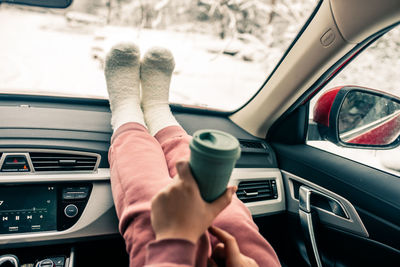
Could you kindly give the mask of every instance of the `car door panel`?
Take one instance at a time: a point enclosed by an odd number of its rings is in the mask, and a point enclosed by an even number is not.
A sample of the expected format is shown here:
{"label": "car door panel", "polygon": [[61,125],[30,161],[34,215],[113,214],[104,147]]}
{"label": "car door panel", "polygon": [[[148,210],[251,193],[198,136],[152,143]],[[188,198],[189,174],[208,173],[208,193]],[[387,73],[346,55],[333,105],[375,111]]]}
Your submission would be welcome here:
{"label": "car door panel", "polygon": [[368,266],[373,264],[384,266],[396,266],[400,258],[400,238],[399,234],[400,208],[398,197],[399,188],[398,177],[383,172],[355,162],[306,145],[289,145],[274,143],[273,147],[276,153],[279,167],[283,174],[287,199],[288,223],[291,230],[290,238],[292,245],[299,255],[307,262],[307,246],[299,218],[298,190],[302,186],[307,186],[320,192],[327,190],[345,199],[354,206],[356,212],[359,216],[361,224],[365,227],[367,234],[344,227],[334,221],[329,222],[324,218],[317,215],[317,221],[314,228],[318,250],[321,256],[322,266]]}

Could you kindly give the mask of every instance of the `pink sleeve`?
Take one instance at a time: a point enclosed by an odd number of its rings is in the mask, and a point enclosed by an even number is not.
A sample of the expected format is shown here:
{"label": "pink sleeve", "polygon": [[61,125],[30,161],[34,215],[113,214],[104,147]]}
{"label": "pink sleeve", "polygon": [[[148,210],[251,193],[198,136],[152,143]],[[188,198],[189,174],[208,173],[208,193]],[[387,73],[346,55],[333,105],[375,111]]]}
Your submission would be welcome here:
{"label": "pink sleeve", "polygon": [[171,267],[175,266],[178,267],[194,266],[195,260],[195,245],[189,241],[180,239],[164,239],[166,240],[155,241],[151,242],[147,247],[146,256],[146,261],[145,266],[150,267]]}

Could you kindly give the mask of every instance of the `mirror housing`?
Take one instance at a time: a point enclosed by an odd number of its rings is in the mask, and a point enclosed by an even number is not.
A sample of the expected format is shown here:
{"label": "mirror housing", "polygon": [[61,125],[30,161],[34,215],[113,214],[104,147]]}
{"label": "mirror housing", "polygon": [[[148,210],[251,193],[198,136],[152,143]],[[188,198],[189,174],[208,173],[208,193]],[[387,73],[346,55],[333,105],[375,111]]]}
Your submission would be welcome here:
{"label": "mirror housing", "polygon": [[320,136],[340,146],[349,147],[380,149],[387,149],[395,147],[400,144],[400,100],[396,97],[376,90],[355,86],[341,86],[332,89],[324,93],[318,100],[314,108],[314,116],[313,120],[317,123]]}
{"label": "mirror housing", "polygon": [[23,5],[36,6],[50,8],[66,8],[71,5],[72,1],[73,0],[0,0],[0,4],[3,3],[16,4]]}

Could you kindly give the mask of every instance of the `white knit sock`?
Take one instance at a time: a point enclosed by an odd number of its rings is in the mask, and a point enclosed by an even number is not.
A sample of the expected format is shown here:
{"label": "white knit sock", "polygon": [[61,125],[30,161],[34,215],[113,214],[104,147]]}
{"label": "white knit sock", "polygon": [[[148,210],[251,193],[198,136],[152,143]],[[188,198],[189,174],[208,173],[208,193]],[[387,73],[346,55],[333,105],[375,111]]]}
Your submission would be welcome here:
{"label": "white knit sock", "polygon": [[154,135],[159,131],[165,127],[179,124],[171,112],[168,99],[171,77],[175,64],[172,53],[168,49],[155,47],[146,52],[141,63],[142,104],[142,106],[146,123],[148,127],[150,134]]}
{"label": "white knit sock", "polygon": [[140,54],[139,49],[136,45],[129,43],[121,43],[112,47],[106,58],[105,67],[105,74],[110,105],[112,113],[111,123],[114,133],[122,124],[129,122],[136,122],[145,125],[143,114],[140,105]]}

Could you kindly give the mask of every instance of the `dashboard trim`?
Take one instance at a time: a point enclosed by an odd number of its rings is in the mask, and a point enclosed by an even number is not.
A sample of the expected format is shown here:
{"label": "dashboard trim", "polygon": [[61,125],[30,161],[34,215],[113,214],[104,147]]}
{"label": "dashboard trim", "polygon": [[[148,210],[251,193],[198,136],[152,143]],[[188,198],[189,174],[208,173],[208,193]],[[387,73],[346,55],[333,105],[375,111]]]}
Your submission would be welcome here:
{"label": "dashboard trim", "polygon": [[273,199],[261,201],[251,202],[245,203],[245,206],[251,211],[252,215],[272,214],[281,212],[285,211],[286,207],[285,198],[285,192],[283,186],[283,181],[281,173],[278,168],[234,168],[229,184],[232,185],[238,185],[240,181],[245,181],[263,179],[275,179],[277,187],[278,195],[278,199]]}
{"label": "dashboard trim", "polygon": [[[34,184],[52,182],[88,182],[93,184],[92,191],[85,209],[76,224],[66,230],[29,233],[9,234],[0,235],[0,249],[12,244],[44,242],[59,243],[66,240],[70,241],[74,239],[119,234],[118,225],[118,219],[116,215],[113,200],[110,183],[110,170],[106,168],[99,168],[96,173],[90,173],[42,174],[22,175],[18,176],[12,175],[4,175],[0,176],[0,184]],[[285,196],[282,177],[280,170],[276,168],[234,168],[229,184],[236,185],[241,181],[246,180],[269,179],[275,179],[277,184],[278,198],[274,199],[250,203],[245,203],[253,215],[268,214],[268,215],[285,211]]]}
{"label": "dashboard trim", "polygon": [[110,181],[110,172],[108,168],[98,168],[95,173],[80,173],[76,172],[70,173],[45,173],[41,174],[35,173],[20,174],[20,177],[14,174],[10,175],[0,175],[0,184],[9,184],[32,183],[57,182],[83,182],[106,181]]}
{"label": "dashboard trim", "polygon": [[0,177],[4,176],[13,175],[11,176],[20,175],[26,175],[39,173],[43,173],[45,172],[36,172],[29,154],[30,152],[51,153],[60,153],[80,155],[88,156],[92,157],[96,157],[96,163],[94,167],[93,171],[50,171],[44,173],[48,174],[55,174],[64,173],[68,174],[73,173],[73,174],[78,173],[94,173],[96,172],[101,161],[101,155],[96,153],[79,151],[72,150],[52,149],[46,149],[24,148],[14,148],[16,149],[10,148],[12,149],[0,149],[0,153],[3,153],[0,158],[0,167],[2,166],[6,156],[11,155],[24,155],[28,162],[30,168],[30,172],[23,172],[25,173],[17,172],[13,172],[15,173],[9,172],[5,173],[0,171]]}
{"label": "dashboard trim", "polygon": [[48,231],[31,233],[9,234],[0,235],[0,248],[3,248],[10,244],[62,240],[69,240],[74,238],[78,238],[94,236],[118,234],[118,220],[116,216],[113,201],[111,190],[109,183],[99,181],[101,182],[94,182],[91,195],[90,196],[87,205],[77,223],[67,230],[61,231]]}

